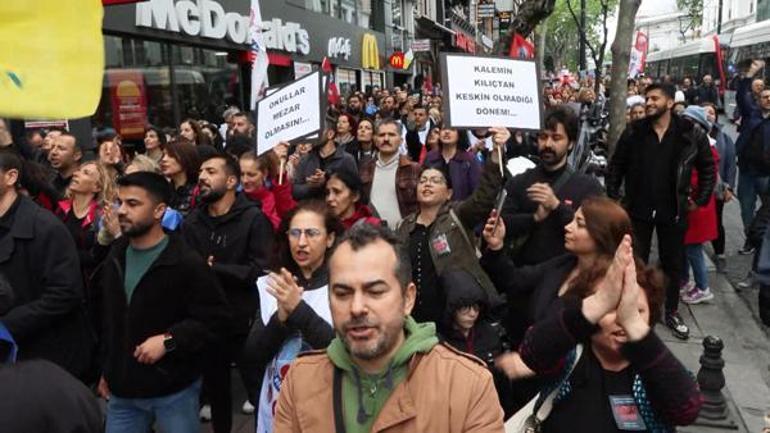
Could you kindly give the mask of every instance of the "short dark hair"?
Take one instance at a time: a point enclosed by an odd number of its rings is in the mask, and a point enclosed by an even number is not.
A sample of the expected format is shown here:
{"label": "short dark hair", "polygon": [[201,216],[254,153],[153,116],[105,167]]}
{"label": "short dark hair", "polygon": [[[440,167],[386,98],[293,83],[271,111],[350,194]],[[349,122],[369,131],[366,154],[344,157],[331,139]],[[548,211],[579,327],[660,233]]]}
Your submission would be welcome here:
{"label": "short dark hair", "polygon": [[435,170],[441,173],[445,180],[448,189],[452,189],[452,180],[448,166],[442,159],[435,165],[424,165],[420,170],[418,180],[426,170]]}
{"label": "short dark hair", "polygon": [[676,89],[672,84],[663,82],[665,83],[654,83],[648,86],[645,90],[645,95],[649,94],[652,90],[659,90],[670,99],[675,99]]}
{"label": "short dark hair", "polygon": [[342,182],[353,194],[357,194],[359,198],[358,202],[362,204],[367,204],[368,201],[365,195],[363,184],[358,172],[342,168],[341,169],[335,170],[327,175],[327,183],[329,179],[335,178]]}
{"label": "short dark hair", "polygon": [[394,273],[401,286],[402,290],[406,290],[407,287],[412,280],[412,268],[410,258],[406,247],[399,239],[392,230],[386,227],[377,225],[372,225],[362,220],[357,222],[350,228],[346,231],[332,252],[332,257],[341,244],[349,243],[353,251],[357,251],[379,240],[382,240],[392,247],[397,259]]}
{"label": "short dark hair", "polygon": [[164,149],[164,152],[177,161],[185,172],[189,182],[193,182],[197,180],[200,166],[200,158],[195,146],[193,143],[184,137],[178,136],[168,142]]}
{"label": "short dark hair", "polygon": [[232,115],[233,118],[238,117],[242,117],[246,119],[250,124],[252,123],[251,118],[248,113],[241,111],[239,111]]}
{"label": "short dark hair", "polygon": [[240,168],[238,163],[232,156],[224,154],[218,154],[209,157],[203,161],[205,162],[216,159],[224,161],[224,170],[227,176],[234,176],[239,179],[241,174]]}
{"label": "short dark hair", "polygon": [[21,180],[22,174],[23,161],[16,152],[9,149],[0,149],[0,169],[4,172],[11,170],[17,170],[18,174],[18,179]]}
{"label": "short dark hair", "polygon": [[153,131],[157,136],[159,140],[161,147],[161,149],[164,149],[166,144],[168,140],[166,135],[163,131],[158,128],[154,126],[147,127],[144,133],[146,135],[148,132]]}
{"label": "short dark hair", "polygon": [[74,150],[77,151],[82,152],[82,148],[79,143],[76,136],[70,132],[68,131],[62,131],[59,137],[71,137],[74,141]]}
{"label": "short dark hair", "polygon": [[550,109],[546,112],[544,120],[544,129],[552,131],[556,129],[558,124],[562,124],[570,141],[573,142],[577,141],[578,133],[578,120],[577,116],[571,108],[564,106],[558,106]]}
{"label": "short dark hair", "polygon": [[172,194],[170,184],[162,175],[152,172],[139,171],[120,177],[117,181],[118,187],[138,187],[145,190],[157,203],[169,204]]}

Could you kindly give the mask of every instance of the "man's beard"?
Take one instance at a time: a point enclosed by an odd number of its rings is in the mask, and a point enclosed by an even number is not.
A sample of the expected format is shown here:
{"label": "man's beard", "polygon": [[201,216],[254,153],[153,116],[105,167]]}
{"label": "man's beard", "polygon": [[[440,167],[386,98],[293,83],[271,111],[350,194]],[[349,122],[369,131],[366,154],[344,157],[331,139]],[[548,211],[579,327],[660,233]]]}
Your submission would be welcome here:
{"label": "man's beard", "polygon": [[206,192],[201,191],[200,197],[201,201],[207,204],[211,204],[216,202],[220,200],[226,193],[225,189],[215,189],[211,188]]}
{"label": "man's beard", "polygon": [[139,237],[149,232],[154,224],[153,220],[148,222],[139,222],[134,224],[127,228],[123,228],[123,226],[121,223],[121,228],[122,234],[130,238]]}
{"label": "man's beard", "polygon": [[398,327],[390,328],[386,326],[382,331],[377,340],[375,341],[373,346],[369,345],[360,349],[354,349],[354,343],[348,341],[347,336],[345,332],[345,328],[359,325],[374,326],[364,318],[358,319],[354,318],[343,325],[341,333],[338,329],[337,333],[342,341],[348,352],[355,357],[364,360],[371,360],[376,359],[386,354],[391,351],[398,340],[399,332],[402,332],[404,325],[405,318],[400,319]]}
{"label": "man's beard", "polygon": [[667,111],[664,109],[660,109],[656,107],[655,108],[655,112],[651,115],[647,109],[645,109],[646,118],[647,117],[650,121],[654,121],[660,118]]}
{"label": "man's beard", "polygon": [[[540,160],[544,165],[549,167],[559,165],[562,161],[566,155],[566,152],[560,155],[559,153],[551,149],[546,149],[539,152]],[[544,156],[548,155],[547,160]]]}

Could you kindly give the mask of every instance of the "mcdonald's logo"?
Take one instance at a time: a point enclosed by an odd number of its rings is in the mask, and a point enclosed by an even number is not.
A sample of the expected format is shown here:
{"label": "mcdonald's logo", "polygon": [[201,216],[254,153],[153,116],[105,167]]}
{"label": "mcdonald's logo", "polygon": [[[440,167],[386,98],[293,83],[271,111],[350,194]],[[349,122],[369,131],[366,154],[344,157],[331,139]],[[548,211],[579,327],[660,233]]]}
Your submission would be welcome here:
{"label": "mcdonald's logo", "polygon": [[404,69],[405,63],[405,56],[403,52],[396,52],[390,56],[389,61],[390,66],[396,69]]}
{"label": "mcdonald's logo", "polygon": [[363,34],[362,51],[362,67],[365,69],[380,69],[379,51],[376,37],[369,33]]}

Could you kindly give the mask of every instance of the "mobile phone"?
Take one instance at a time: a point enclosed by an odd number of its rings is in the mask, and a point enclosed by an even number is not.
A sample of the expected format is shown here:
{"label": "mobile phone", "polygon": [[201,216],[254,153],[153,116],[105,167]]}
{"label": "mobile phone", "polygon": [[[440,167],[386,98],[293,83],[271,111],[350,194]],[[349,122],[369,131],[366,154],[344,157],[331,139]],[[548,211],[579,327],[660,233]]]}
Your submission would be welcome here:
{"label": "mobile phone", "polygon": [[503,187],[496,197],[495,212],[496,217],[492,232],[494,234],[498,226],[500,221],[502,208],[504,204],[507,197],[507,190]]}

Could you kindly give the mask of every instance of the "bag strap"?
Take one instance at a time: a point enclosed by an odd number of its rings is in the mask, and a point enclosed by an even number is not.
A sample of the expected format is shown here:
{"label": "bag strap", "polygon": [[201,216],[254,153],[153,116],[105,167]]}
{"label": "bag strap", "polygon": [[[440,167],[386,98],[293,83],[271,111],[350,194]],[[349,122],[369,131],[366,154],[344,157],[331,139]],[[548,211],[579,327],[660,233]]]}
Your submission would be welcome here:
{"label": "bag strap", "polygon": [[556,195],[560,190],[569,180],[575,172],[573,168],[567,163],[564,170],[555,181],[551,186],[553,191]]}
{"label": "bag strap", "polygon": [[464,226],[452,208],[450,208],[449,212],[450,216],[454,222],[458,227],[464,239],[467,243],[476,253],[477,259],[481,259],[481,254],[477,246],[473,243],[468,235]]}
{"label": "bag strap", "polygon": [[340,369],[334,366],[333,373],[333,413],[336,433],[346,433],[344,418],[342,412],[342,373]]}
{"label": "bag strap", "polygon": [[540,406],[536,410],[534,415],[538,424],[543,422],[549,415],[552,410],[554,401],[564,383],[568,381],[575,367],[578,363],[583,352],[583,344],[578,344],[575,349],[575,359],[573,363],[566,368],[564,378],[552,391],[544,400]]}

